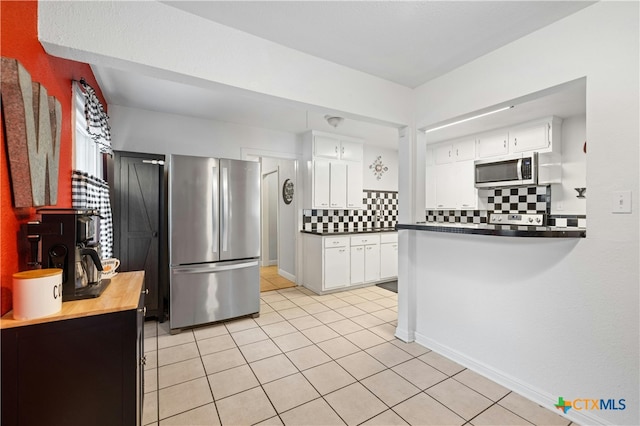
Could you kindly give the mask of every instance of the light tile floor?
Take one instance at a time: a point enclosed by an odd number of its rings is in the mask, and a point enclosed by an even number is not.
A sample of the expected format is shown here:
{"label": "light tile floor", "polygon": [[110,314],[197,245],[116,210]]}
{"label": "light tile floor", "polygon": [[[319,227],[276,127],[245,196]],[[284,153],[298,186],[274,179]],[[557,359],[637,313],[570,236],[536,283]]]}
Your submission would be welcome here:
{"label": "light tile floor", "polygon": [[407,344],[394,337],[397,314],[397,294],[375,286],[319,296],[300,286],[261,294],[261,314],[259,318],[244,318],[184,331],[176,335],[168,334],[168,323],[145,322],[145,391],[143,425],[344,425],[529,425],[570,425],[568,420],[418,344]]}

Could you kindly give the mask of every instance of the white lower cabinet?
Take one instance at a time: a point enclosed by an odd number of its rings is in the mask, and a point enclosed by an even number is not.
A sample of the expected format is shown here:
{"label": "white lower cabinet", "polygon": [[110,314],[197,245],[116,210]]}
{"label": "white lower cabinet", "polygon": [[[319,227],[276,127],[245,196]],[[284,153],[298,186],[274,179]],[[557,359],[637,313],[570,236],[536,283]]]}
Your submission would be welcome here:
{"label": "white lower cabinet", "polygon": [[380,261],[380,234],[360,234],[351,237],[350,243],[351,247],[351,277],[350,282],[352,285],[378,281],[380,278],[380,271],[379,267]]}
{"label": "white lower cabinet", "polygon": [[348,249],[345,247],[341,247],[337,248],[326,248],[324,252],[324,278],[323,289],[326,290],[342,287],[349,285],[349,268],[350,262]]}
{"label": "white lower cabinet", "polygon": [[398,273],[398,233],[393,233],[391,234],[385,234],[381,235],[380,254],[380,279],[384,280],[396,278]]}
{"label": "white lower cabinet", "polygon": [[[354,234],[339,236],[321,236],[304,233],[303,238],[303,285],[319,294],[360,285],[377,283],[383,279],[388,280],[397,276],[397,233],[388,233]],[[387,242],[381,245],[381,241]],[[394,271],[394,275],[389,275]]]}

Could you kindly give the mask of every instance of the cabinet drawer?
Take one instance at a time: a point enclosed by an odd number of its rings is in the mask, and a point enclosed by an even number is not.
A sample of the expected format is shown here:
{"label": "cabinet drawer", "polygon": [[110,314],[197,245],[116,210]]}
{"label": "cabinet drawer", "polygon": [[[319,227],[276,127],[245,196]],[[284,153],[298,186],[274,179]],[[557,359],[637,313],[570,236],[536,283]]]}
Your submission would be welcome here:
{"label": "cabinet drawer", "polygon": [[324,240],[324,248],[341,247],[345,247],[349,245],[349,237],[325,237]]}
{"label": "cabinet drawer", "polygon": [[378,235],[372,235],[362,234],[364,235],[351,236],[350,242],[351,246],[367,245],[374,244],[379,244],[380,242],[380,236]]}
{"label": "cabinet drawer", "polygon": [[382,243],[397,243],[398,241],[398,234],[395,232],[391,233],[384,233],[380,235],[381,244]]}

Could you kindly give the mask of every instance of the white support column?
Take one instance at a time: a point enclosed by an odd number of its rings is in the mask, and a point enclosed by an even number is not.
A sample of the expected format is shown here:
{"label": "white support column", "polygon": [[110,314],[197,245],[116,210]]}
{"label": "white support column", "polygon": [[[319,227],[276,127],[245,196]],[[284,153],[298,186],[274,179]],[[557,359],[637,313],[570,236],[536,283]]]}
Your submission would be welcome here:
{"label": "white support column", "polygon": [[[413,223],[424,215],[424,179],[419,179],[418,164],[422,162],[422,176],[424,176],[424,146],[421,155],[414,133],[411,128],[406,127],[399,130],[399,143],[398,147],[399,163],[399,216],[398,223]],[[416,258],[414,231],[399,230],[398,273],[398,323],[395,336],[404,341],[410,342],[415,339],[416,310],[415,299],[415,272]],[[418,191],[422,192],[422,199],[418,195]],[[419,209],[423,209],[420,216]]]}

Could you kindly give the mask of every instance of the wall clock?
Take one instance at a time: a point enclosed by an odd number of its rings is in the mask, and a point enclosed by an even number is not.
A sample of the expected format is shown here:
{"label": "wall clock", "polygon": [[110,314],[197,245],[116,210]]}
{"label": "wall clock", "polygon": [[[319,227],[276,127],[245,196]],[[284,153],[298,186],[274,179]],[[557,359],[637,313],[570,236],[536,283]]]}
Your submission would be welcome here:
{"label": "wall clock", "polygon": [[283,185],[282,191],[282,195],[284,203],[288,205],[292,202],[294,193],[294,186],[293,182],[289,179],[286,179]]}

